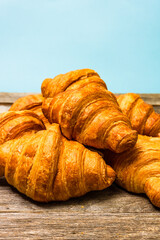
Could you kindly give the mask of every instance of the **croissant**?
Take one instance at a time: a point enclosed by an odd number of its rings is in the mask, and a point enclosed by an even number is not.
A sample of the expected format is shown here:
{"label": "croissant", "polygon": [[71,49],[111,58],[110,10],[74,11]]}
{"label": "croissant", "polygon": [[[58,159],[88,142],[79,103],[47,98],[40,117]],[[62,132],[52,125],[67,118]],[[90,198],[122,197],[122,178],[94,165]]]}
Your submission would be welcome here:
{"label": "croissant", "polygon": [[117,176],[116,181],[120,186],[131,192],[138,193],[146,193],[146,194],[155,206],[160,207],[160,137],[151,137],[147,136],[139,135],[138,140],[135,146],[129,150],[125,152],[118,154],[112,152],[108,150],[105,151],[105,156],[107,164],[110,164],[116,172]]}
{"label": "croissant", "polygon": [[0,144],[2,144],[7,141],[13,139],[17,138],[29,132],[36,132],[40,130],[46,129],[45,126],[39,117],[34,112],[26,110],[22,111],[10,111],[3,113],[0,114]]}
{"label": "croissant", "polygon": [[107,165],[101,156],[96,152],[92,152],[79,143],[74,141],[70,141],[63,137],[60,131],[58,124],[54,124],[47,130],[38,116],[32,112],[28,111],[22,111],[18,112],[8,112],[2,115],[1,114],[0,131],[5,133],[0,136],[1,141],[0,150],[0,177],[5,176],[7,182],[16,188],[21,192],[34,200],[42,202],[56,201],[58,200],[63,201],[73,197],[81,196],[90,191],[104,189],[111,185],[115,178],[115,172],[111,167]]}
{"label": "croissant", "polygon": [[47,128],[48,126],[49,128],[50,124],[46,118],[45,117],[42,111],[42,106],[43,98],[42,94],[32,94],[24,97],[22,97],[16,100],[12,105],[9,110],[10,111],[17,111],[26,110],[30,110],[37,114],[44,123]]}
{"label": "croissant", "polygon": [[131,122],[132,128],[138,131],[139,134],[151,136],[156,137],[160,137],[160,114],[156,113],[154,110],[152,105],[145,103],[142,99],[138,94],[130,93],[126,94],[120,95],[117,98],[120,107],[124,114],[126,114],[129,118]]}
{"label": "croissant", "polygon": [[104,82],[94,70],[86,69],[82,69],[59,75],[52,79],[45,79],[42,84],[42,93],[45,98],[42,105],[42,111],[50,123],[59,123],[62,131],[63,135],[69,139],[74,139],[85,145],[101,149],[110,149],[116,152],[122,152],[134,146],[137,140],[137,132],[131,129],[130,121],[122,112],[120,109],[114,94],[107,90],[106,84]]}

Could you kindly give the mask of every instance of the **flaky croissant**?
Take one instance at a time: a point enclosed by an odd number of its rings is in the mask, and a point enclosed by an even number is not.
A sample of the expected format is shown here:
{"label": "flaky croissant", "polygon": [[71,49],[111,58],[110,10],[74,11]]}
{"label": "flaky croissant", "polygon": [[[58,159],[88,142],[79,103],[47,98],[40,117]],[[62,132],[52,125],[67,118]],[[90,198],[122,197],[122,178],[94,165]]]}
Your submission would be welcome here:
{"label": "flaky croissant", "polygon": [[141,97],[137,94],[133,93],[129,93],[127,94],[119,95],[117,98],[120,107],[124,114],[126,114],[129,118],[131,122],[132,126],[133,129],[137,130],[139,134],[151,136],[156,137],[160,137],[160,114],[156,113],[154,110],[152,105],[145,103]]}
{"label": "flaky croissant", "polygon": [[106,163],[111,165],[116,172],[117,176],[116,181],[122,187],[131,192],[138,193],[146,193],[151,201],[155,206],[160,207],[160,137],[151,137],[139,135],[138,140],[135,146],[129,150],[125,152],[118,154],[112,152],[107,149],[105,153]]}
{"label": "flaky croissant", "polygon": [[45,125],[44,124],[41,120],[38,115],[31,111],[25,110],[23,111],[10,111],[3,113],[0,114],[0,144],[2,144],[7,141],[13,139],[17,138],[21,136],[27,132],[37,132],[37,131],[45,129]]}
{"label": "flaky croissant", "polygon": [[32,111],[38,115],[44,123],[46,127],[49,127],[51,125],[45,117],[42,111],[42,106],[43,98],[42,94],[32,94],[20,98],[15,101],[10,108],[9,111],[17,111],[28,110]]}
{"label": "flaky croissant", "polygon": [[59,123],[63,134],[69,139],[74,139],[83,144],[102,149],[110,149],[116,152],[122,152],[135,145],[137,138],[137,132],[131,129],[130,121],[121,111],[117,102],[116,98],[107,88],[104,82],[94,70],[88,69],[84,69],[80,70],[72,71],[66,74],[61,74],[52,79],[45,79],[42,84],[42,93],[45,99],[42,105],[42,109],[44,114],[50,123]]}
{"label": "flaky croissant", "polygon": [[[63,137],[60,131],[58,124],[54,124],[47,130],[43,130],[45,127],[39,117],[31,111],[21,111],[19,112],[8,112],[2,115],[1,114],[0,128],[1,132],[4,132],[4,136],[0,136],[1,141],[0,150],[0,177],[5,176],[7,181],[21,192],[25,194],[29,197],[37,201],[46,202],[58,200],[63,201],[73,197],[81,196],[90,191],[103,189],[111,185],[115,178],[115,172],[110,166],[106,165],[102,157],[96,152],[92,152],[79,143],[74,141],[70,141]],[[6,135],[11,136],[7,138]]]}

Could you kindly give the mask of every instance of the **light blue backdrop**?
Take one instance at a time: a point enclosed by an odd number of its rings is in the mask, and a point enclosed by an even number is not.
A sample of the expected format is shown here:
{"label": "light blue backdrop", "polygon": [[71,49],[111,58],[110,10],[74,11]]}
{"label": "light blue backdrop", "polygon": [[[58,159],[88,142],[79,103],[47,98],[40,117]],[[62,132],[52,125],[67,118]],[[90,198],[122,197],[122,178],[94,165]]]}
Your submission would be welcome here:
{"label": "light blue backdrop", "polygon": [[107,84],[110,91],[117,92],[160,93],[160,0],[0,0],[0,92],[40,92],[41,83],[45,77],[53,77],[58,74],[81,68],[91,68],[96,70]]}

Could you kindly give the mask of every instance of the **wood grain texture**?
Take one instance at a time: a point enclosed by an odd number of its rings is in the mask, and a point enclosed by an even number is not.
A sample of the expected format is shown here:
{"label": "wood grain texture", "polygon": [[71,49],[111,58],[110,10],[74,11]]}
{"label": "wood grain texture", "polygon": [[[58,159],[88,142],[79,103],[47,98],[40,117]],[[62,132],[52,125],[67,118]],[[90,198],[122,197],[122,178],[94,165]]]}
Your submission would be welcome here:
{"label": "wood grain texture", "polygon": [[0,113],[7,111],[8,111],[9,107],[10,109],[11,104],[7,103],[0,103]]}
{"label": "wood grain texture", "polygon": [[18,98],[31,94],[36,94],[34,93],[14,93],[4,92],[0,92],[0,103],[12,103],[18,99]]}
{"label": "wood grain texture", "polygon": [[159,210],[152,206],[144,195],[138,195],[130,194],[115,185],[105,190],[98,192],[92,192],[82,197],[64,202],[59,202],[46,204],[38,203],[32,201],[8,185],[6,181],[3,179],[0,186],[1,197],[0,202],[0,216],[1,220],[0,225],[0,239],[80,239],[136,239],[158,239],[155,237],[160,237],[160,217]]}
{"label": "wood grain texture", "polygon": [[[74,199],[71,199],[65,202],[55,202],[47,204],[41,203],[36,203],[20,193],[8,184],[4,178],[0,178],[0,239],[11,239],[15,240],[38,239],[113,239],[117,240],[140,239],[160,239],[160,210],[156,208],[151,204],[146,196],[142,194],[138,195],[129,193],[114,184],[109,188],[102,191],[93,192],[89,193],[82,197]],[[143,99],[147,99],[147,102],[153,104],[156,111],[160,113],[160,94],[152,95],[144,94]],[[0,112],[5,111],[10,107],[11,103],[7,103],[8,100],[0,104]],[[18,95],[9,93],[10,101],[18,97]],[[5,98],[5,94],[3,94],[3,99]],[[2,100],[0,94],[0,103]]]}

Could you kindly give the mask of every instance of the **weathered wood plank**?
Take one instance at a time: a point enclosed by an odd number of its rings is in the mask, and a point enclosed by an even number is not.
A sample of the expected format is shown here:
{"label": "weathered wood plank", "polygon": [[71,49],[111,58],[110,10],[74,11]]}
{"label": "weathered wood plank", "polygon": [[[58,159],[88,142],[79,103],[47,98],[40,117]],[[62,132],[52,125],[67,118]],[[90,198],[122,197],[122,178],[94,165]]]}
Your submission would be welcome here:
{"label": "weathered wood plank", "polygon": [[14,93],[4,92],[0,92],[0,103],[12,103],[18,99],[18,98],[31,94],[37,94],[35,93]]}
{"label": "weathered wood plank", "polygon": [[10,109],[11,104],[9,103],[0,103],[0,113],[7,111],[8,111],[9,107]]}
{"label": "weathered wood plank", "polygon": [[155,106],[160,105],[160,94],[140,94],[140,95],[143,99],[145,101],[150,104]]}
{"label": "weathered wood plank", "polygon": [[48,213],[40,214],[32,213],[28,215],[21,213],[18,215],[15,213],[11,213],[9,216],[5,213],[1,214],[1,223],[0,239],[43,239],[113,239],[117,240],[136,239],[160,239],[160,217],[156,215],[152,214],[118,214],[112,213],[112,214],[96,212],[90,214],[86,214],[78,212],[74,214],[70,213],[60,213],[56,214],[53,212]]}
{"label": "weathered wood plank", "polygon": [[159,105],[155,106],[153,104],[154,110],[158,113],[160,113],[160,106]]}
{"label": "weathered wood plank", "polygon": [[139,195],[131,194],[118,187],[114,184],[109,188],[103,191],[91,192],[82,197],[74,199],[71,199],[65,202],[54,202],[46,204],[42,203],[36,203],[20,193],[12,187],[8,185],[4,178],[1,181],[0,191],[1,195],[0,202],[0,239],[71,239],[120,239],[160,239],[160,213],[159,209],[155,208],[144,195]]}

